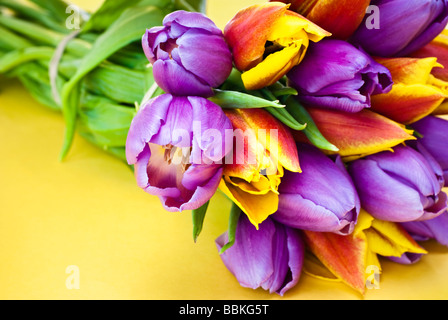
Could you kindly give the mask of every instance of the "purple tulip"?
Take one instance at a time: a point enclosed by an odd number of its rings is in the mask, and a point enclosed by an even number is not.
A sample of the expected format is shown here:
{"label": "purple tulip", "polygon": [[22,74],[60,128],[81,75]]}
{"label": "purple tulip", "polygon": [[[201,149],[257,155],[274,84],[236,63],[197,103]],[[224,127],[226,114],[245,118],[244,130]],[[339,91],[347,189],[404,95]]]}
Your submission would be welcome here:
{"label": "purple tulip", "polygon": [[313,106],[334,109],[350,112],[358,112],[365,108],[371,108],[371,95],[390,92],[393,83],[391,75],[388,69],[376,62],[369,56],[345,41],[337,40],[324,40],[311,46],[306,56],[302,62],[288,73],[289,85],[297,90],[300,101]]}
{"label": "purple tulip", "polygon": [[381,220],[396,222],[421,221],[435,218],[447,210],[447,196],[442,190],[444,179],[440,175],[441,170],[435,162],[430,162],[420,153],[408,146],[397,146],[393,152],[386,151],[354,161],[349,166],[349,171],[357,188],[362,207],[374,217]]}
{"label": "purple tulip", "polygon": [[126,146],[126,154],[128,163],[134,166],[137,184],[147,192],[160,198],[165,208],[169,211],[180,211],[197,209],[207,202],[216,191],[222,176],[222,158],[232,149],[232,144],[225,142],[225,130],[232,130],[232,125],[219,106],[204,98],[198,97],[175,97],[169,94],[165,94],[152,99],[141,107],[133,120],[128,134]]}
{"label": "purple tulip", "polygon": [[446,212],[434,219],[429,220],[425,221],[409,222],[401,224],[410,235],[417,241],[426,241],[432,239],[434,239],[441,244],[448,247],[448,212]]}
{"label": "purple tulip", "polygon": [[448,139],[447,141],[448,133],[448,121],[434,116],[428,116],[423,119],[411,125],[423,137],[418,139],[418,142],[431,154],[438,163],[443,171],[443,174],[445,182],[445,187],[448,187]]}
{"label": "purple tulip", "polygon": [[366,15],[365,19],[353,36],[351,40],[353,44],[359,45],[367,52],[372,55],[385,57],[396,56],[406,56],[424,46],[430,42],[443,31],[448,21],[448,0],[373,0],[370,4],[378,7],[379,19],[377,28],[372,28],[367,21],[371,15]]}
{"label": "purple tulip", "polygon": [[332,232],[344,235],[350,234],[354,229],[360,210],[360,201],[353,183],[342,162],[338,157],[335,163],[315,147],[299,143],[298,147],[302,173],[286,172],[279,187],[279,204],[278,211],[272,215],[275,220],[293,228],[321,232]]}
{"label": "purple tulip", "polygon": [[212,89],[221,85],[228,77],[232,69],[232,55],[220,29],[207,16],[196,12],[176,11],[164,17],[163,27],[155,27],[147,30],[142,39],[143,48],[148,60],[152,63],[154,79],[165,92],[180,96],[199,96],[208,97],[213,95]]}
{"label": "purple tulip", "polygon": [[[221,254],[221,258],[226,267],[236,278],[240,284],[244,287],[255,289],[260,288],[267,290],[271,293],[275,292],[283,296],[285,292],[294,287],[298,282],[301,274],[304,257],[304,246],[299,231],[285,226],[276,222],[269,218],[259,225],[258,231],[245,215],[241,214],[236,230],[234,245]],[[228,235],[225,233],[215,240],[219,251],[228,241]]]}

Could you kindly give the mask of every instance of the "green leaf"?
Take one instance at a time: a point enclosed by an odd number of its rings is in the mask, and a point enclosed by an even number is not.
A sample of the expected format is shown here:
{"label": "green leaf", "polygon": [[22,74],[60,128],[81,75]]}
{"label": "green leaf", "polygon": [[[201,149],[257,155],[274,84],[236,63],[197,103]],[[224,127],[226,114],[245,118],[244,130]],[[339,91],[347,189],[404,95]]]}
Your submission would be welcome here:
{"label": "green leaf", "polygon": [[270,107],[273,108],[283,108],[286,106],[278,104],[278,101],[272,101],[268,100],[252,95],[241,92],[235,91],[229,91],[214,89],[215,95],[208,99],[211,101],[225,109],[241,109],[264,108]]}
{"label": "green leaf", "polygon": [[161,9],[154,6],[135,6],[127,9],[122,14],[102,35],[98,37],[92,48],[85,56],[77,72],[63,88],[62,97],[62,101],[63,111],[66,123],[66,131],[65,138],[61,154],[61,159],[66,156],[71,146],[72,141],[74,137],[77,114],[77,110],[79,103],[79,83],[85,76],[107,58],[117,51],[135,41],[140,40],[146,29],[161,24],[164,17],[164,13]]}
{"label": "green leaf", "polygon": [[295,97],[289,97],[286,102],[286,110],[296,119],[305,123],[307,123],[307,127],[303,131],[312,144],[321,149],[325,150],[334,151],[336,152],[340,150],[328,141],[322,134],[319,130],[313,119],[307,111]]}
{"label": "green leaf", "polygon": [[228,233],[228,242],[221,249],[219,253],[219,255],[223,253],[234,245],[236,237],[235,236],[238,223],[241,212],[241,210],[234,202],[232,205],[229,218]]}
{"label": "green leaf", "polygon": [[290,128],[294,130],[301,131],[306,129],[307,125],[307,123],[302,123],[298,121],[285,109],[281,109],[267,108],[266,110],[272,114],[275,118]]}
{"label": "green leaf", "polygon": [[193,231],[193,236],[194,242],[196,242],[202,230],[203,226],[204,219],[209,205],[210,201],[204,204],[204,205],[197,209],[192,211]]}
{"label": "green leaf", "polygon": [[90,31],[101,32],[105,30],[114,22],[119,18],[123,11],[130,7],[135,5],[142,0],[105,0],[101,6],[90,18],[82,28],[82,34]]}
{"label": "green leaf", "polygon": [[83,135],[90,135],[97,145],[103,148],[108,147],[125,147],[127,136],[132,120],[135,115],[135,108],[122,106],[111,100],[100,96],[87,94],[83,97],[79,114],[79,119],[78,124],[79,132]]}
{"label": "green leaf", "polygon": [[43,59],[46,60],[50,60],[54,53],[54,49],[49,47],[28,47],[28,48],[16,50],[9,52],[3,56],[0,60],[0,73],[4,73],[22,64],[35,60],[39,60]]}

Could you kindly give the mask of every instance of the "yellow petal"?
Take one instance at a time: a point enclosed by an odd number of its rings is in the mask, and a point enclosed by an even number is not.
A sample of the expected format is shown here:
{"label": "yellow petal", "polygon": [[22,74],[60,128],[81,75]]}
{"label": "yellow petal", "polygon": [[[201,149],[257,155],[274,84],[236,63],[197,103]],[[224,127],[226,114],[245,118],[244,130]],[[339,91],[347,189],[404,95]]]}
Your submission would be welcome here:
{"label": "yellow petal", "polygon": [[262,194],[252,193],[246,192],[241,188],[235,185],[229,181],[228,177],[224,177],[221,181],[219,186],[220,190],[236,204],[247,216],[252,224],[258,229],[259,224],[261,223],[278,210],[278,194],[272,191]]}
{"label": "yellow petal", "polygon": [[365,232],[370,250],[380,255],[385,256],[401,257],[406,252],[421,254],[427,254],[427,251],[418,245],[413,239],[399,224],[375,219],[372,223],[372,228],[371,228]]}
{"label": "yellow petal", "polygon": [[255,67],[247,71],[242,74],[242,80],[247,90],[257,90],[271,85],[275,83],[287,73],[296,65],[297,65],[302,58],[307,48],[304,44],[304,40],[298,40],[292,42],[289,46],[277,52],[268,55],[265,60],[260,63]]}
{"label": "yellow petal", "polygon": [[447,95],[439,89],[433,86],[419,84],[407,85],[397,82],[389,93],[372,96],[372,110],[400,123],[406,124],[410,124],[417,121],[434,112],[442,103],[447,97]]}
{"label": "yellow petal", "polygon": [[376,59],[379,63],[388,68],[391,73],[393,81],[396,85],[398,83],[411,85],[412,84],[422,84],[424,85],[428,83],[429,76],[434,68],[439,67],[443,68],[443,66],[437,62],[437,58],[433,57],[427,58],[378,58]]}

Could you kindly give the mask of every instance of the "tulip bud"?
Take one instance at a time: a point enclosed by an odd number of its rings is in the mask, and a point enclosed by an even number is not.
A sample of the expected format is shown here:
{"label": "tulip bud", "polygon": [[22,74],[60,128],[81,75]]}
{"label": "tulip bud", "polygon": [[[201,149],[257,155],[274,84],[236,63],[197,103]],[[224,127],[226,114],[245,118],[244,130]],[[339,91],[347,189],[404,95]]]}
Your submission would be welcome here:
{"label": "tulip bud", "polygon": [[351,162],[348,168],[358,191],[363,209],[379,220],[398,222],[421,221],[435,218],[447,210],[447,196],[442,190],[443,178],[437,175],[433,168],[434,163],[429,163],[422,154],[408,146],[396,146],[393,152],[386,151]]}
{"label": "tulip bud", "polygon": [[298,99],[307,104],[319,107],[334,109],[349,112],[358,112],[365,108],[370,108],[372,95],[389,92],[392,87],[392,77],[388,69],[376,62],[368,55],[342,40],[324,40],[310,47],[307,55],[302,62],[288,73],[289,85],[298,91]]}
{"label": "tulip bud", "polygon": [[283,77],[293,67],[302,61],[308,48],[310,41],[317,42],[330,35],[329,33],[297,13],[287,10],[289,6],[279,3],[268,3],[259,5],[253,5],[238,12],[235,16],[226,26],[224,30],[224,35],[232,51],[236,68],[242,72],[242,80],[247,90],[256,90],[273,84]]}
{"label": "tulip bud", "polygon": [[[173,211],[193,210],[201,207],[213,196],[217,189],[222,176],[222,159],[230,150],[232,146],[225,143],[225,130],[232,130],[232,125],[220,107],[204,98],[196,97],[175,97],[169,94],[164,94],[153,99],[142,106],[132,121],[126,143],[126,155],[128,163],[134,166],[137,184],[148,193],[159,197],[166,210]],[[210,136],[213,131],[214,136]]]}
{"label": "tulip bud", "polygon": [[[282,296],[297,284],[301,274],[304,256],[304,246],[299,231],[285,226],[270,219],[265,220],[260,226],[258,230],[252,225],[245,215],[241,215],[236,230],[234,245],[221,254],[221,258],[227,268],[236,278],[240,284],[244,287],[255,289],[260,288],[267,290],[271,293],[275,292]],[[227,242],[227,232],[215,240],[219,251]]]}
{"label": "tulip bud", "polygon": [[351,233],[356,223],[360,208],[359,198],[352,181],[340,159],[334,162],[315,147],[300,143],[298,147],[303,173],[286,172],[279,189],[279,209],[272,217],[276,220],[288,226],[300,229],[321,232],[333,232],[346,235]]}
{"label": "tulip bud", "polygon": [[157,83],[165,92],[179,96],[199,96],[208,97],[213,95],[212,89],[221,85],[228,77],[232,69],[232,55],[220,29],[207,17],[201,13],[193,12],[177,11],[165,16],[162,27],[155,27],[146,31],[142,40],[143,48],[148,60],[152,63],[154,78]]}
{"label": "tulip bud", "polygon": [[390,92],[373,96],[371,109],[395,121],[405,124],[411,124],[434,112],[448,96],[448,92],[446,88],[447,83],[442,81],[434,81],[435,77],[430,74],[433,70],[442,66],[438,63],[436,58],[425,58],[421,59],[413,58],[378,58],[377,61],[389,69],[391,73],[394,84]]}
{"label": "tulip bud", "polygon": [[367,23],[362,23],[351,39],[352,43],[359,45],[370,54],[382,57],[401,56],[405,56],[419,49],[429,43],[439,34],[443,31],[448,21],[448,0],[372,0],[371,5],[377,6],[380,13],[380,17],[379,28],[370,28]]}
{"label": "tulip bud", "polygon": [[438,163],[443,171],[443,174],[445,182],[445,187],[448,187],[448,139],[447,141],[448,133],[448,122],[447,120],[432,116],[428,116],[412,125],[421,137],[418,141],[431,155]]}
{"label": "tulip bud", "polygon": [[271,2],[278,1],[291,4],[290,10],[295,11],[326,30],[332,33],[332,38],[342,39],[346,39],[354,33],[363,20],[367,9],[371,0],[289,0],[270,0]]}

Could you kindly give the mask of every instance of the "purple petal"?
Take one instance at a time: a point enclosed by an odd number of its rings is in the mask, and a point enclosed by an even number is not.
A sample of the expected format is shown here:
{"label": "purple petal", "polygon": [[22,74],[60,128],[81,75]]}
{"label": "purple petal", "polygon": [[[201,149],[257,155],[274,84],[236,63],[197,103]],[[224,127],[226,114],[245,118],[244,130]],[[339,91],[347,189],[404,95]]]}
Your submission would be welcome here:
{"label": "purple petal", "polygon": [[[289,228],[275,222],[268,218],[260,225],[258,230],[251,224],[245,215],[241,215],[236,232],[236,237],[234,245],[222,254],[221,258],[227,268],[236,278],[242,286],[254,289],[260,288],[283,295],[297,284],[299,280],[302,268],[304,256],[304,245],[298,231]],[[227,243],[228,239],[227,232],[216,240],[216,244],[219,250]]]}
{"label": "purple petal", "polygon": [[387,257],[388,259],[392,261],[400,264],[409,265],[414,264],[421,260],[421,258],[423,255],[424,254],[420,254],[407,252],[400,257]]}
{"label": "purple petal", "polygon": [[349,165],[349,170],[357,188],[361,201],[361,205],[365,210],[378,219],[387,221],[402,222],[411,221],[419,219],[424,213],[423,205],[420,201],[420,194],[414,189],[389,175],[380,168],[377,162],[367,159],[355,161]]}
{"label": "purple petal", "polygon": [[222,30],[219,29],[212,20],[205,15],[201,13],[195,12],[190,12],[179,10],[169,14],[164,18],[163,25],[171,28],[172,32],[171,36],[175,38],[179,37],[188,30],[193,29],[199,29],[210,32],[211,34],[218,35],[222,35]]}
{"label": "purple petal", "polygon": [[126,145],[126,156],[129,164],[135,164],[137,161],[140,154],[143,150],[148,142],[152,139],[152,137],[158,133],[162,124],[167,116],[168,110],[173,97],[170,95],[161,95],[140,107],[137,116],[135,116],[132,122],[128,133]]}
{"label": "purple petal", "polygon": [[301,63],[292,69],[288,76],[290,86],[298,90],[300,99],[304,102],[313,106],[337,109],[349,112],[357,112],[365,108],[370,108],[370,95],[391,91],[392,79],[389,70],[376,62],[368,55],[345,41],[335,40],[324,40],[311,46],[307,55]]}
{"label": "purple petal", "polygon": [[387,1],[381,0],[373,1],[370,4],[378,6],[380,14],[380,29],[368,29],[365,20],[360,26],[353,36],[351,42],[359,45],[369,53],[373,55],[386,57],[391,56],[404,56],[416,50],[430,42],[433,39],[445,28],[448,14],[448,4],[446,0],[391,0]]}
{"label": "purple petal", "polygon": [[[222,35],[214,35],[206,34],[200,31],[194,30],[189,30],[178,41],[180,62],[184,68],[201,79],[205,83],[212,87],[217,87],[225,81],[231,72],[232,66],[232,57],[229,48]],[[198,43],[204,44],[198,51]]]}
{"label": "purple petal", "polygon": [[360,207],[360,201],[352,181],[344,168],[338,167],[342,164],[336,164],[319,150],[311,146],[303,144],[298,146],[301,165],[303,173],[286,172],[279,187],[279,209],[273,216],[273,218],[289,226],[301,229],[324,232],[336,232],[344,234],[351,233],[356,222]]}
{"label": "purple petal", "polygon": [[424,221],[412,222],[403,223],[402,225],[417,241],[422,241],[430,239],[434,239],[444,246],[448,246],[448,212],[444,212],[443,214],[434,219]]}
{"label": "purple petal", "polygon": [[194,75],[181,66],[174,60],[157,60],[153,65],[153,72],[154,78],[160,88],[166,92],[179,96],[196,96],[209,97],[213,95],[213,91],[209,85],[205,83]]}

